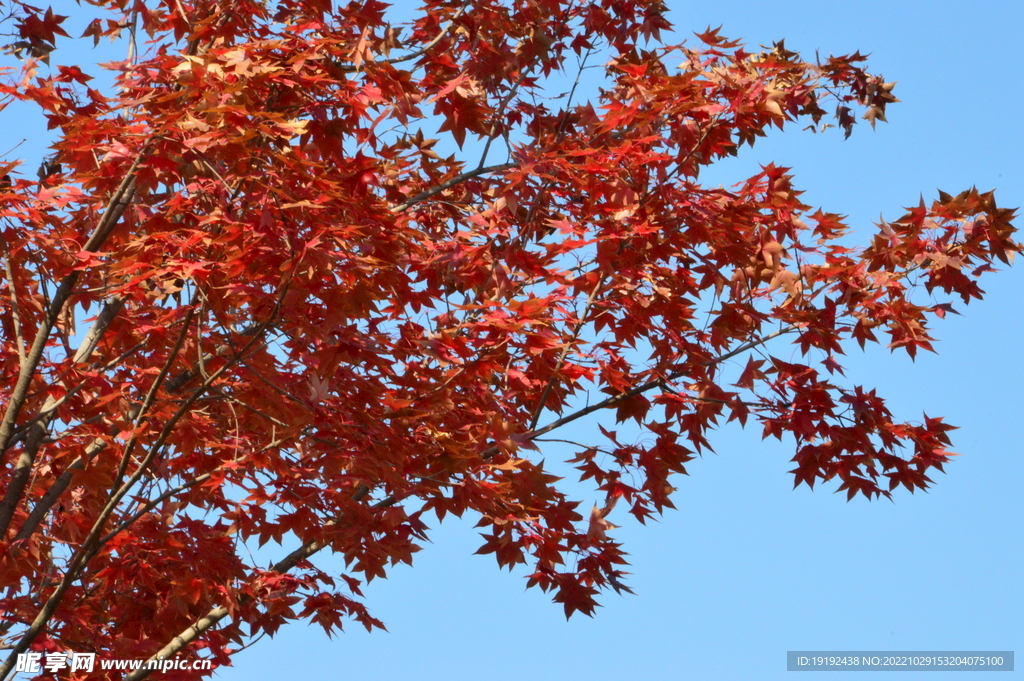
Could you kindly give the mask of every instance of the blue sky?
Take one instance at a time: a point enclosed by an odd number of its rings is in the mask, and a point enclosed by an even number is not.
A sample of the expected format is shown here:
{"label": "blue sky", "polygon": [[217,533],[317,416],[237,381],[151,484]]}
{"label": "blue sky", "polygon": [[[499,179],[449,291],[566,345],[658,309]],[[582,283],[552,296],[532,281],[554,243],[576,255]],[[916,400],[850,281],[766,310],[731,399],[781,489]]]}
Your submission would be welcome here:
{"label": "blue sky", "polygon": [[[691,475],[675,482],[677,510],[643,528],[620,509],[611,518],[630,555],[632,596],[606,595],[595,619],[579,616],[566,623],[561,607],[537,590],[525,591],[523,574],[498,571],[492,556],[472,556],[481,543],[470,521],[443,523],[411,569],[403,566],[366,589],[370,609],[390,630],[368,634],[353,624],[332,640],[318,627],[295,623],[241,653],[214,677],[228,681],[277,681],[282,678],[555,680],[684,679],[785,679],[786,650],[1024,650],[1023,444],[1024,421],[1021,301],[1024,296],[1024,268],[1017,266],[982,281],[988,296],[935,325],[938,355],[919,355],[915,362],[881,348],[850,348],[844,365],[851,380],[878,389],[901,420],[940,415],[961,428],[953,433],[956,458],[928,493],[896,492],[894,501],[850,501],[830,487],[792,489],[792,442],[761,441],[758,429],[722,428],[711,441],[717,451],[687,465]],[[846,142],[840,133],[813,135],[792,127],[701,178],[712,184],[736,182],[769,161],[792,168],[804,202],[850,216],[850,223],[866,235],[880,215],[894,219],[920,198],[969,188],[994,189],[1000,205],[1024,206],[1024,75],[1019,56],[1024,40],[1024,5],[1016,2],[752,2],[670,3],[679,40],[710,25],[753,46],[785,38],[787,47],[805,53],[871,53],[871,69],[898,83],[895,94],[901,99],[875,131],[862,124]],[[17,129],[4,149],[33,134]],[[1,115],[7,128],[20,123],[9,109]],[[871,681],[907,677],[876,671]],[[594,430],[595,420],[578,424],[576,434]],[[983,677],[980,672],[962,672],[957,681]],[[994,678],[1021,678],[1020,670]],[[26,145],[16,155],[33,157]]]}

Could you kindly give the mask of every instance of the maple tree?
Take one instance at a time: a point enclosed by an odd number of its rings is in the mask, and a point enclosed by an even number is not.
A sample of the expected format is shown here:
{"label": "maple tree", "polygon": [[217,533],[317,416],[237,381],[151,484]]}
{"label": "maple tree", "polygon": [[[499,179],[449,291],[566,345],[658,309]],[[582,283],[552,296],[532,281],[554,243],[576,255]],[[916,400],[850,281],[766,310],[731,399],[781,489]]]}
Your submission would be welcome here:
{"label": "maple tree", "polygon": [[[429,1],[398,23],[383,3],[368,0],[339,6],[323,0],[89,0],[86,42],[122,36],[131,44],[126,59],[102,66],[117,75],[111,92],[95,90],[82,66],[59,65],[66,17],[14,0],[7,2],[10,51],[23,61],[3,69],[3,101],[36,105],[57,138],[35,181],[13,160],[0,167],[3,271],[0,544],[0,634],[9,644],[1,679],[25,650],[95,652],[107,658],[209,657],[221,664],[251,636],[309,617],[330,633],[350,617],[367,628],[382,627],[361,601],[360,585],[411,559],[427,535],[426,516],[479,516],[485,544],[501,566],[528,565],[528,579],[572,612],[592,613],[601,589],[624,590],[624,559],[608,518],[616,504],[641,521],[671,506],[671,484],[721,421],[756,422],[768,436],[795,440],[795,484],[835,480],[849,498],[925,488],[950,455],[949,426],[939,418],[899,423],[874,391],[846,383],[838,358],[847,340],[931,351],[928,322],[981,295],[977,277],[1016,252],[1010,211],[975,189],[920,204],[878,229],[865,248],[850,247],[843,217],[804,205],[787,169],[770,165],[730,189],[700,185],[699,171],[786,124],[851,132],[859,119],[884,120],[894,85],[866,71],[860,53],[807,62],[780,43],[754,52],[710,29],[683,45],[663,45],[664,7],[654,0]],[[613,416],[651,434],[634,444],[603,428],[568,461],[607,500],[587,514],[544,465],[545,435],[586,416]],[[606,86],[590,102],[579,96],[581,65],[601,56]],[[254,564],[245,542],[295,547],[267,569]],[[345,557],[344,575],[317,569],[315,555],[326,550]],[[546,90],[563,72],[577,78],[562,98]],[[176,679],[210,672],[172,671]]]}

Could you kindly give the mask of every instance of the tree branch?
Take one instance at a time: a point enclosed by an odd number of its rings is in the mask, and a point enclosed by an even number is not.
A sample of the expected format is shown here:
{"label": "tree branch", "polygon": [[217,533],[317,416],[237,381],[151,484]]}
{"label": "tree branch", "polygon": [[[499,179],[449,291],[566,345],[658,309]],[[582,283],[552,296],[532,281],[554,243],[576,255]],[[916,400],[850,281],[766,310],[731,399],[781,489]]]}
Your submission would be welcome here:
{"label": "tree branch", "polygon": [[8,285],[11,302],[11,310],[15,336],[19,358],[19,365],[24,366],[27,361],[25,346],[23,337],[13,270],[10,258],[9,249],[5,238],[0,233],[0,247],[3,251],[4,264]]}
{"label": "tree branch", "polygon": [[[81,364],[87,361],[93,352],[100,338],[123,304],[123,299],[117,297],[105,304],[74,356],[73,363]],[[85,386],[84,381],[69,389],[59,398],[48,398],[37,414],[26,422],[12,434],[11,444],[18,442],[37,423],[44,422],[43,427],[48,428],[55,415],[56,409]],[[141,343],[130,349],[114,360],[104,365],[103,370],[109,369],[115,366],[142,347]]]}
{"label": "tree branch", "polygon": [[[27,399],[32,379],[41,360],[50,334],[72,292],[80,273],[75,269],[62,280],[51,302],[46,315],[37,332],[32,347],[23,363],[0,428],[0,456],[4,453],[10,445],[18,417]],[[95,251],[101,246],[122,216],[134,195],[136,184],[134,175],[147,150],[144,146],[108,203],[107,207],[96,228],[84,246],[82,251]],[[34,463],[34,452],[29,448],[24,448],[11,476],[11,480],[3,500],[0,504],[0,537],[5,537],[14,513],[22,497]],[[6,670],[0,666],[0,680],[5,676]]]}
{"label": "tree branch", "polygon": [[43,606],[7,659],[0,667],[0,679],[6,678],[19,653],[23,653],[42,631],[83,567],[94,557],[101,547],[100,536],[107,521],[119,503],[144,474],[164,445],[168,437],[180,419],[207,388],[236,362],[230,361],[215,372],[192,394],[169,420],[135,472],[111,497],[95,522],[88,535],[69,562],[62,580]]}
{"label": "tree branch", "polygon": [[[114,478],[113,488],[118,488],[125,473],[137,440],[137,429],[145,418],[155,399],[158,391],[168,375],[171,367],[177,359],[189,331],[195,312],[195,296],[186,314],[182,328],[157,377],[151,385],[139,408],[131,419],[131,424],[133,431],[125,445],[120,464]],[[120,498],[118,490],[112,494],[108,507],[112,504],[116,505]],[[152,458],[155,449],[151,447],[147,461]],[[145,464],[140,464],[139,471],[145,469]]]}
{"label": "tree branch", "polygon": [[[660,386],[666,381],[676,380],[685,376],[685,372],[675,372],[667,377],[653,380],[636,387],[626,392],[608,398],[555,421],[541,428],[527,433],[524,437],[531,440],[535,437],[549,432],[599,410],[611,407],[625,400]],[[777,337],[790,333],[796,329],[795,325],[790,325],[761,338],[744,344],[732,351],[702,364],[705,368],[721,363],[753,348],[761,345]],[[493,448],[494,453],[498,452],[497,448]]]}
{"label": "tree branch", "polygon": [[532,416],[529,426],[531,430],[535,429],[545,407],[548,398],[556,380],[557,374],[561,370],[573,344],[578,340],[580,334],[587,324],[587,319],[590,310],[595,300],[595,297],[607,278],[608,270],[604,270],[601,274],[588,296],[583,312],[569,341],[563,349]]}
{"label": "tree branch", "polygon": [[517,166],[517,163],[506,163],[487,167],[479,167],[456,176],[434,187],[423,192],[401,204],[391,209],[393,213],[398,213],[404,212],[414,205],[440,193],[445,190],[467,180],[487,173],[504,171]]}
{"label": "tree branch", "polygon": [[[468,0],[459,8],[449,21],[438,34],[438,35],[423,47],[409,54],[392,59],[385,59],[378,63],[391,65],[401,63],[415,59],[425,54],[434,47],[448,34],[455,23],[455,21],[465,10],[469,4]],[[347,64],[337,66],[341,71],[349,73],[357,72],[359,68],[358,66]]]}
{"label": "tree branch", "polygon": [[[0,454],[7,451],[15,424],[28,395],[29,385],[43,355],[48,338],[68,299],[71,295],[80,273],[77,269],[68,274],[61,282],[49,306],[45,319],[38,330],[25,362],[21,370],[0,426]],[[104,213],[93,233],[83,247],[82,251],[96,251],[104,242],[125,211],[135,193],[135,172],[148,149],[143,148],[126,174],[121,184],[109,201]],[[19,460],[19,469],[23,462]]]}

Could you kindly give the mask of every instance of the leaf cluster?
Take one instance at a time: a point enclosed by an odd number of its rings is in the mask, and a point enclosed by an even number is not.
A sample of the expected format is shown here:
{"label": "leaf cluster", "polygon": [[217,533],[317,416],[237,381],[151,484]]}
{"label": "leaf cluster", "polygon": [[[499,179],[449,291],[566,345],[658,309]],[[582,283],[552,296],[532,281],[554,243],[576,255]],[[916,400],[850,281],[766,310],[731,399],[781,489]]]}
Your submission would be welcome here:
{"label": "leaf cluster", "polygon": [[[101,657],[210,656],[221,664],[251,637],[308,617],[332,633],[347,617],[370,629],[383,626],[363,605],[359,586],[412,559],[428,535],[427,518],[471,514],[483,530],[483,547],[503,567],[526,565],[529,583],[551,592],[568,614],[593,612],[602,589],[625,590],[625,555],[608,517],[621,508],[641,522],[671,507],[672,482],[724,421],[757,422],[765,435],[795,441],[795,484],[833,481],[852,498],[925,488],[950,457],[949,426],[938,418],[899,423],[876,392],[843,382],[839,359],[852,338],[914,353],[931,349],[930,321],[981,295],[977,277],[1014,254],[1012,213],[975,188],[919,205],[879,228],[863,250],[839,245],[848,228],[841,216],[803,204],[789,169],[770,165],[729,189],[701,185],[700,171],[778,128],[804,123],[821,130],[831,118],[849,136],[858,119],[883,120],[894,85],[864,70],[859,53],[809,63],[780,43],[755,53],[709,29],[682,46],[658,42],[668,25],[660,2],[449,2],[429,0],[413,20],[394,27],[384,3],[235,0],[91,1],[84,40],[130,34],[146,51],[105,67],[117,73],[116,91],[102,94],[80,66],[56,66],[40,76],[39,58],[57,55],[62,16],[13,3],[22,66],[7,71],[0,95],[36,106],[56,135],[48,171],[36,183],[5,162],[0,197],[2,240],[0,483],[0,627],[12,646],[0,678],[27,648],[96,651]],[[546,434],[613,408],[616,422],[633,421],[649,436],[634,444],[601,425],[568,461],[604,500],[587,517],[544,463]],[[605,88],[592,100],[543,98],[554,79],[605,53]],[[325,549],[344,557],[346,572],[330,576],[313,562]],[[248,550],[270,544],[294,549],[262,568]]]}

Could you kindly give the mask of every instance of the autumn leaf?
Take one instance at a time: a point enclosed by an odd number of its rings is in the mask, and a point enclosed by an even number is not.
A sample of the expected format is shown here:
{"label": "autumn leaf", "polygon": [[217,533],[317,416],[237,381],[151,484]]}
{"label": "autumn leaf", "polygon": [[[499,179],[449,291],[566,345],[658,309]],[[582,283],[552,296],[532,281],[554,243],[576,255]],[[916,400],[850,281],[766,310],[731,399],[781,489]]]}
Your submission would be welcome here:
{"label": "autumn leaf", "polygon": [[611,523],[606,519],[608,515],[614,507],[618,499],[616,496],[612,496],[604,507],[600,508],[595,504],[591,512],[587,534],[587,538],[591,541],[602,541],[607,539],[606,531],[619,527]]}

